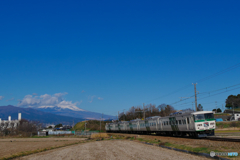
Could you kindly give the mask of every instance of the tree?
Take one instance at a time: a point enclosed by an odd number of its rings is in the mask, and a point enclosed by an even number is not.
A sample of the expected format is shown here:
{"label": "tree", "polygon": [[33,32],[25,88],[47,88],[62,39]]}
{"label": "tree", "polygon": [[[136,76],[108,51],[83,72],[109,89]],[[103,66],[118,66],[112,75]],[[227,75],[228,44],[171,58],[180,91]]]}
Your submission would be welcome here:
{"label": "tree", "polygon": [[61,124],[58,124],[54,127],[57,128],[64,126]]}
{"label": "tree", "polygon": [[222,111],[219,107],[217,110],[217,113],[221,113]]}
{"label": "tree", "polygon": [[144,112],[145,114],[145,118],[153,116],[160,116],[164,117],[165,116],[169,116],[171,113],[176,112],[174,108],[175,107],[169,106],[171,105],[162,104],[157,107],[153,104],[148,104],[144,106],[144,110],[142,106],[133,106],[129,109],[130,110],[124,113],[125,112],[123,112],[119,114],[119,119],[120,121],[124,120],[127,121],[135,119],[142,119],[144,116]]}
{"label": "tree", "polygon": [[21,134],[26,136],[33,135],[37,135],[37,131],[42,128],[43,128],[41,123],[34,121],[29,121],[24,119],[23,118],[20,122],[19,126],[16,128],[16,132],[17,134]]}
{"label": "tree", "polygon": [[198,104],[197,109],[197,111],[203,111],[203,106],[200,104]]}
{"label": "tree", "polygon": [[215,109],[211,110],[216,112],[214,113],[221,113],[222,111],[219,107],[218,109]]}
{"label": "tree", "polygon": [[227,99],[226,100],[226,106],[225,107],[229,109],[233,109],[234,108],[232,107],[237,108],[240,106],[240,94],[236,95],[238,96],[233,95],[229,95]]}

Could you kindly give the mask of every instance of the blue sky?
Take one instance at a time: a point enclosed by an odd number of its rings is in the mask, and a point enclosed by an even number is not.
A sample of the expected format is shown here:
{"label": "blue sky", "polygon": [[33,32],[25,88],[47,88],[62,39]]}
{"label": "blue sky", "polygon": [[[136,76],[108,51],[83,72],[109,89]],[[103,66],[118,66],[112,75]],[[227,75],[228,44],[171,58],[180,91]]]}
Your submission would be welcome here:
{"label": "blue sky", "polygon": [[[197,89],[200,93],[220,89],[240,83],[240,66],[228,72],[199,83],[199,80],[239,63],[240,53],[240,18],[239,1],[134,1],[59,1],[0,1],[0,12],[1,21],[0,30],[0,65],[1,69],[0,76],[0,105],[18,105],[26,95],[39,96],[47,94],[53,96],[57,93],[61,93],[64,101],[75,104],[81,109],[115,115],[119,112],[134,106],[151,103],[158,105],[163,103],[170,104],[180,100],[180,97],[188,97],[194,95],[194,89],[192,83],[197,83]],[[199,101],[206,111],[216,107],[215,100],[220,108],[229,94],[239,94],[240,88],[211,97],[200,99],[206,96],[214,94],[199,95]],[[190,104],[173,106],[177,109],[191,108],[193,99],[185,100]],[[175,92],[175,91],[187,85],[185,89]]]}

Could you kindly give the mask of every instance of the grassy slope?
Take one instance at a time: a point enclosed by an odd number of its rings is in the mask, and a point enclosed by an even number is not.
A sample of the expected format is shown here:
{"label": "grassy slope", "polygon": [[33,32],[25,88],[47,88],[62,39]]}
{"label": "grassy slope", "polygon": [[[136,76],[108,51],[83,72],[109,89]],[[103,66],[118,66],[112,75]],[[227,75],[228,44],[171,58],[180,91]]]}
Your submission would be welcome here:
{"label": "grassy slope", "polygon": [[[86,130],[95,131],[99,131],[100,129],[100,121],[94,120],[90,120],[86,122],[87,123],[86,128]],[[81,131],[85,129],[85,125],[85,121],[83,121],[78,123],[74,126],[73,130],[77,131]],[[101,131],[104,131],[105,133],[105,124],[110,122],[106,121],[102,121],[101,124]]]}
{"label": "grassy slope", "polygon": [[236,127],[240,127],[240,121],[229,121],[225,122],[216,122],[216,126],[219,128],[225,128]]}

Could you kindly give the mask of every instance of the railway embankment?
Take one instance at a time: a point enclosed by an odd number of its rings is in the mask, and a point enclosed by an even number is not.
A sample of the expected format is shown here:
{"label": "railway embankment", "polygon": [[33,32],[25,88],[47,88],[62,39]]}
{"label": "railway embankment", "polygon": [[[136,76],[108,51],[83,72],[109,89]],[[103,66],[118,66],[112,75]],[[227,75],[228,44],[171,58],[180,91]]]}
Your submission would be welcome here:
{"label": "railway embankment", "polygon": [[[208,139],[195,139],[191,138],[173,137],[160,136],[150,135],[145,135],[129,134],[125,134],[113,133],[112,136],[117,139],[130,139],[134,141],[144,142],[153,144],[154,145],[162,145],[168,147],[189,151],[189,152],[202,153],[208,154],[212,151],[217,152],[236,152],[240,153],[240,142],[224,141],[215,141]],[[225,158],[229,158],[227,157],[222,157]]]}

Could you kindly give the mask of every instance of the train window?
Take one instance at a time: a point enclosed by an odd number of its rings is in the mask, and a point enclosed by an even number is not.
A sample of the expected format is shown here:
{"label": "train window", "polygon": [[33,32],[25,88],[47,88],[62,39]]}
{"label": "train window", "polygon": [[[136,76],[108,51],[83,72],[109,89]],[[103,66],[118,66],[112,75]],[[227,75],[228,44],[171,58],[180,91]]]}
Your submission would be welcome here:
{"label": "train window", "polygon": [[176,119],[176,124],[177,126],[178,122]]}
{"label": "train window", "polygon": [[187,124],[189,124],[189,117],[187,117]]}
{"label": "train window", "polygon": [[179,121],[179,125],[181,125],[182,124],[180,119]]}

